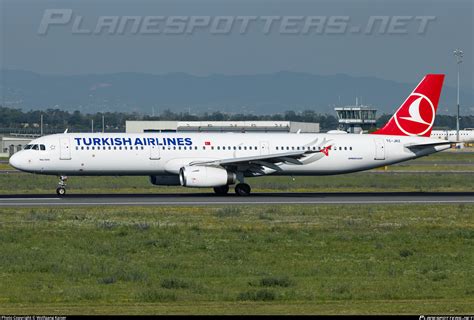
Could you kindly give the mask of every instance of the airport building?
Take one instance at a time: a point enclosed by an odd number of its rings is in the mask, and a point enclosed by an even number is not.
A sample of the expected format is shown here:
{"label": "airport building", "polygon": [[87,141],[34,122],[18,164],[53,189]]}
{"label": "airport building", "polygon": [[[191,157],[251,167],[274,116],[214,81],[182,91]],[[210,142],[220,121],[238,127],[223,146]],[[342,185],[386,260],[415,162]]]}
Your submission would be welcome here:
{"label": "airport building", "polygon": [[0,136],[0,157],[8,157],[12,155],[16,152],[22,150],[24,146],[28,144],[33,138],[26,137],[12,136]]}
{"label": "airport building", "polygon": [[355,133],[366,132],[376,127],[376,113],[377,109],[366,106],[351,106],[334,108],[337,114],[339,125],[339,130],[343,130],[349,133]]}
{"label": "airport building", "polygon": [[285,132],[317,133],[321,132],[319,123],[310,123],[287,121],[126,121],[126,133],[132,133],[155,132]]}

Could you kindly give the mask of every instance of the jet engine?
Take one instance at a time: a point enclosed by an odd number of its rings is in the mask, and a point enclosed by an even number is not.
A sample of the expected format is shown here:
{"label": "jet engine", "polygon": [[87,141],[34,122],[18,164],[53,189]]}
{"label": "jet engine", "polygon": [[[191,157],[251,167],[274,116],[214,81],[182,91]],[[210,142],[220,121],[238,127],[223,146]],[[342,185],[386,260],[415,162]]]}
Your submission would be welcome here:
{"label": "jet engine", "polygon": [[174,186],[179,186],[180,184],[180,179],[178,175],[157,175],[155,176],[150,176],[150,182],[154,185]]}
{"label": "jet engine", "polygon": [[180,169],[179,175],[179,179],[182,186],[189,187],[218,187],[236,183],[236,173],[230,172],[223,168],[206,166],[185,166]]}

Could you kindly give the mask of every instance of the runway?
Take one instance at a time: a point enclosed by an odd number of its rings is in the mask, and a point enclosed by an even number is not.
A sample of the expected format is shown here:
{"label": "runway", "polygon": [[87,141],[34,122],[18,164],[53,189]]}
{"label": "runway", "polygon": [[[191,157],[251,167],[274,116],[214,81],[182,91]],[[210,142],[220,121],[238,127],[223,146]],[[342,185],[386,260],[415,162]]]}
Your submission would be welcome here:
{"label": "runway", "polygon": [[0,207],[65,207],[88,206],[184,206],[233,205],[260,205],[317,204],[338,204],[342,205],[361,204],[474,204],[474,192],[415,192],[377,193],[255,193],[247,197],[240,197],[235,195],[219,196],[209,193],[167,194],[104,194],[98,195],[72,194],[62,198],[50,195],[0,195]]}

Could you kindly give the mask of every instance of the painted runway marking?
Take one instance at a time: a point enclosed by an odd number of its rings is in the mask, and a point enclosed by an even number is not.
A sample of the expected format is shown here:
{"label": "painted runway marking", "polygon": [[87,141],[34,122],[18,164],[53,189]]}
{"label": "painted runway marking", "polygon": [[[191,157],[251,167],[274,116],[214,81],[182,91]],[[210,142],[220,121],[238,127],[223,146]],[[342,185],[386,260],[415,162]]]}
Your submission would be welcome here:
{"label": "painted runway marking", "polygon": [[[0,198],[0,201],[25,201],[23,200],[30,201],[36,201],[39,199],[37,198]],[[61,200],[61,198],[40,198],[43,200]]]}
{"label": "painted runway marking", "polygon": [[358,204],[445,204],[474,203],[474,200],[465,200],[461,199],[459,200],[389,200],[385,201],[371,200],[361,200],[357,201],[347,200],[339,200],[329,201],[325,200],[303,201],[254,201],[220,201],[213,202],[193,201],[185,202],[171,201],[149,202],[66,202],[38,202],[20,203],[16,202],[10,203],[0,203],[0,206],[12,206],[16,207],[23,206],[100,206],[140,206],[163,205],[185,206],[200,205],[233,205],[237,204],[244,205],[269,205],[273,204],[277,205],[286,204],[333,204],[337,205]]}

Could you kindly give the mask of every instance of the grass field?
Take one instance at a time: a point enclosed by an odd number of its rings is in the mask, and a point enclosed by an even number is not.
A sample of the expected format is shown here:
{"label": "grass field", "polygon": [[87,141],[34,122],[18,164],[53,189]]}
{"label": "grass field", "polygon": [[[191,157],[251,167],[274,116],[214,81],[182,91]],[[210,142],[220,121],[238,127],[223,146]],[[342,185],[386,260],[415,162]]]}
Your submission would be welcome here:
{"label": "grass field", "polygon": [[148,207],[45,209],[0,209],[0,313],[117,314],[198,314],[214,313],[225,314],[305,314],[398,313],[421,314],[468,314],[474,312],[474,205],[411,205],[307,206],[290,206],[194,207]]}
{"label": "grass field", "polygon": [[[438,314],[468,314],[474,312],[474,205],[319,205],[212,207],[152,207],[26,208],[0,209],[0,314],[309,314],[371,314],[375,313]],[[436,172],[440,170],[474,170],[474,154],[442,153],[388,168],[389,174],[367,172],[336,176],[308,177],[268,177],[247,179],[255,192],[321,192],[474,191],[474,180],[471,174]],[[152,186],[146,177],[70,177],[68,193],[127,193],[208,192],[213,190]],[[0,194],[54,193],[57,177],[15,173],[0,175]],[[433,172],[404,174],[398,171],[428,170]],[[8,164],[0,163],[0,170],[9,170]]]}

